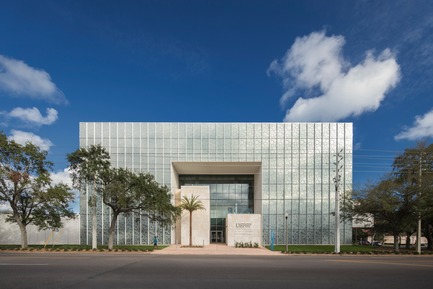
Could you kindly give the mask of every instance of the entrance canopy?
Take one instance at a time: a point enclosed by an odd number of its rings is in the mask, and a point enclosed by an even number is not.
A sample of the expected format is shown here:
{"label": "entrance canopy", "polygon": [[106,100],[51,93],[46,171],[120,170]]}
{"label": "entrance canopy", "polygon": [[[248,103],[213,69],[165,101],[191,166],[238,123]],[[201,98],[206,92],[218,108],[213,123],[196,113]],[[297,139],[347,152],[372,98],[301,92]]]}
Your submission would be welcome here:
{"label": "entrance canopy", "polygon": [[[182,162],[172,161],[171,178],[171,183],[172,195],[175,196],[178,189],[180,189],[179,175],[254,175],[254,213],[262,214],[262,162]],[[172,242],[174,243],[174,238],[172,238]]]}
{"label": "entrance canopy", "polygon": [[[261,202],[262,183],[261,170],[261,162],[172,162],[172,172],[171,185],[173,194],[176,198],[175,203],[179,204],[183,195],[188,195],[193,191],[202,198],[211,204],[206,209],[210,211],[210,228],[207,229],[208,239],[203,243],[212,242],[218,242],[227,243],[226,234],[226,218],[227,214],[254,214],[261,214],[262,205]],[[178,230],[185,227],[185,220],[183,220],[176,230],[174,242],[184,244],[185,242],[184,230]],[[203,196],[200,191],[207,187],[206,193]],[[202,230],[207,230],[203,226]],[[200,235],[205,234],[202,231]]]}
{"label": "entrance canopy", "polygon": [[250,174],[254,175],[261,174],[261,162],[172,162],[173,171],[177,174],[220,174],[228,175],[243,174],[243,175]]}

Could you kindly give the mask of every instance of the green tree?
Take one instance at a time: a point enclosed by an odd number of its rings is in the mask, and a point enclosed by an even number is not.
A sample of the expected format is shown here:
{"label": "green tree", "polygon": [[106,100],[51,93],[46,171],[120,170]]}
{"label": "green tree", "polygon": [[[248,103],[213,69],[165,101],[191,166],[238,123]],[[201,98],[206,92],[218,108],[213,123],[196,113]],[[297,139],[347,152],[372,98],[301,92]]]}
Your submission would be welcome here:
{"label": "green tree", "polygon": [[198,196],[191,195],[190,197],[184,196],[182,197],[182,201],[180,207],[182,210],[186,210],[190,212],[189,219],[189,245],[191,248],[192,244],[192,215],[194,211],[201,210],[205,210],[205,208],[203,204],[199,199],[198,201]]}
{"label": "green tree", "polygon": [[396,181],[394,177],[390,175],[385,178],[376,184],[367,186],[364,190],[353,192],[353,200],[350,202],[346,201],[344,209],[345,214],[360,221],[368,221],[374,218],[374,231],[378,233],[391,233],[394,237],[394,250],[399,251],[399,235],[406,230],[408,222],[412,221],[414,217],[413,210],[413,200],[412,195],[408,193],[407,189]]}
{"label": "green tree", "polygon": [[[426,141],[419,141],[416,147],[407,149],[399,156],[395,160],[393,164],[393,171],[396,177],[396,180],[410,192],[413,198],[413,209],[416,217],[409,226],[410,230],[419,232],[418,237],[420,235],[422,228],[415,225],[424,226],[424,232],[430,232],[431,222],[433,214],[433,144],[427,145]],[[432,238],[431,233],[426,235],[429,242],[428,247],[432,248]],[[417,242],[421,242],[420,241],[417,237]]]}
{"label": "green tree", "polygon": [[166,186],[160,186],[151,174],[139,173],[135,173],[123,168],[112,168],[102,174],[103,186],[104,189],[100,192],[104,204],[110,207],[112,211],[112,216],[109,231],[108,249],[113,250],[115,228],[118,217],[121,213],[128,214],[134,212],[148,217],[153,221],[158,221],[160,224],[167,225],[171,224],[180,215],[180,209],[172,205],[169,190]]}
{"label": "green tree", "polygon": [[[403,154],[396,157],[394,161],[392,174],[388,175],[381,181],[374,185],[366,186],[365,190],[353,193],[353,199],[346,202],[343,206],[343,211],[348,217],[361,219],[373,215],[375,219],[375,231],[381,230],[384,233],[391,233],[394,235],[395,249],[398,250],[398,237],[401,232],[405,232],[407,236],[406,244],[409,245],[408,241],[412,233],[416,231],[419,232],[423,231],[428,240],[428,248],[432,248],[433,230],[433,144],[429,145],[424,141],[420,141],[415,148],[406,149]],[[424,227],[420,230],[421,220]],[[418,234],[417,241],[419,245],[420,239]],[[417,245],[417,250],[420,249]]]}
{"label": "green tree", "polygon": [[428,240],[428,244],[427,248],[428,250],[432,250],[433,249],[432,245],[433,241],[433,216],[429,216],[425,218],[425,224],[423,227],[423,231],[424,235],[427,239]]}
{"label": "green tree", "polygon": [[99,145],[91,145],[85,148],[80,148],[66,156],[70,164],[71,176],[74,188],[82,192],[86,192],[86,187],[91,184],[92,195],[89,199],[89,205],[92,209],[92,249],[97,249],[97,219],[96,206],[97,194],[102,191],[102,184],[101,175],[105,173],[110,167],[110,157],[105,148],[98,144]]}
{"label": "green tree", "polygon": [[29,142],[24,145],[21,145],[12,140],[9,140],[3,132],[0,132],[0,202],[7,203],[11,208],[6,220],[9,222],[15,223],[19,226],[21,234],[21,248],[28,248],[27,225],[32,224],[36,225],[40,229],[57,229],[62,227],[61,217],[66,217],[73,218],[74,214],[69,207],[70,202],[74,200],[74,195],[65,184],[52,185],[49,173],[52,163],[46,160],[47,152]]}

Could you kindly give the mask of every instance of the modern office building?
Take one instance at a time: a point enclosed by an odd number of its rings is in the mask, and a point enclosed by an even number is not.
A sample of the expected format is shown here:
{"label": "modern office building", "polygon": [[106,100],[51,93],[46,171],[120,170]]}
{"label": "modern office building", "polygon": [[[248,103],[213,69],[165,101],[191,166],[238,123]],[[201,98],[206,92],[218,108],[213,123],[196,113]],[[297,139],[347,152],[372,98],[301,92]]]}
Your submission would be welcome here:
{"label": "modern office building", "polygon": [[[198,245],[219,242],[231,245],[235,242],[248,240],[262,244],[284,244],[286,231],[288,244],[334,244],[335,177],[337,173],[341,176],[340,193],[352,189],[352,167],[353,131],[351,123],[166,123],[82,122],[80,126],[80,148],[95,144],[102,144],[110,153],[112,166],[152,173],[158,182],[172,188],[173,202],[178,203],[180,196],[191,194],[199,195],[207,209],[193,216],[196,227],[194,241]],[[116,244],[151,244],[155,234],[162,244],[187,243],[188,237],[184,230],[188,221],[185,215],[174,227],[162,227],[137,214],[119,217],[115,239]],[[80,212],[81,216],[81,244],[91,244],[91,211],[88,205],[88,194],[81,194]],[[107,243],[110,218],[110,210],[98,201],[98,243]],[[342,222],[340,228],[341,244],[351,243],[352,237],[351,222]]]}

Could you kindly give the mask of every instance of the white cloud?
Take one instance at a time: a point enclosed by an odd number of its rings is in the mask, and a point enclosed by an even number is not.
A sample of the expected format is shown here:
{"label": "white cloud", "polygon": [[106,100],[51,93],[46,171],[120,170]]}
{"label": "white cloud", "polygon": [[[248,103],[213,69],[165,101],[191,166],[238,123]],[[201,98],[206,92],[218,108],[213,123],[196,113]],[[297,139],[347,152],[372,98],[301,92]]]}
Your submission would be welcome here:
{"label": "white cloud", "polygon": [[45,71],[31,67],[22,61],[10,58],[0,55],[0,89],[10,94],[45,100],[54,103],[68,103],[64,95],[56,86],[52,81],[50,75]]}
{"label": "white cloud", "polygon": [[74,200],[70,205],[74,212],[75,213],[79,213],[79,206],[80,192],[77,190],[72,188],[72,180],[70,176],[70,172],[69,168],[64,168],[66,169],[55,172],[52,172],[50,175],[52,181],[52,185],[55,185],[61,183],[68,185],[72,190],[70,191],[75,194],[74,195]]}
{"label": "white cloud", "polygon": [[401,140],[405,139],[410,140],[415,140],[433,136],[433,109],[428,112],[422,116],[416,116],[413,126],[406,129],[394,137],[397,140]]}
{"label": "white cloud", "polygon": [[70,177],[69,170],[69,168],[64,168],[66,169],[56,172],[52,172],[50,176],[51,176],[52,183],[55,184],[63,183],[71,187],[72,187],[72,181]]}
{"label": "white cloud", "polygon": [[50,140],[41,138],[41,137],[32,133],[22,131],[18,130],[12,130],[9,139],[11,139],[20,144],[24,145],[28,142],[30,142],[37,146],[41,149],[47,151],[48,151],[53,144]]}
{"label": "white cloud", "polygon": [[7,213],[12,211],[12,209],[9,204],[10,203],[0,203],[0,213]]}
{"label": "white cloud", "polygon": [[310,97],[299,97],[291,108],[286,112],[285,121],[336,121],[351,116],[358,116],[365,112],[377,110],[386,93],[392,88],[396,86],[400,78],[399,67],[394,55],[387,48],[377,58],[369,51],[363,62],[352,67],[342,56],[342,48],[345,42],[344,36],[327,36],[323,32],[315,32],[301,38],[297,38],[292,46],[280,61],[274,60],[268,70],[268,74],[273,72],[282,78],[285,91],[280,100],[282,106],[292,97],[301,92]]}
{"label": "white cloud", "polygon": [[12,110],[8,115],[11,117],[17,118],[25,122],[34,124],[39,126],[42,125],[50,125],[54,123],[58,118],[58,111],[52,108],[47,108],[46,111],[47,114],[46,117],[42,116],[40,112],[36,107],[30,108],[25,108],[17,107]]}
{"label": "white cloud", "polygon": [[360,147],[362,147],[360,142],[356,143],[355,142],[353,149],[354,150],[358,150],[362,148]]}

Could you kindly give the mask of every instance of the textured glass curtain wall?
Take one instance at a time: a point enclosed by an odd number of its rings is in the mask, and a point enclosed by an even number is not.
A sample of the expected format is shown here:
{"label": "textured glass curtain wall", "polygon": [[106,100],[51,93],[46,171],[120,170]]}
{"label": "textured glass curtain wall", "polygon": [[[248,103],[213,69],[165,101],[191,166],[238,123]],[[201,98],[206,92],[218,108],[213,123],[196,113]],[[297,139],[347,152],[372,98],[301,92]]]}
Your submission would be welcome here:
{"label": "textured glass curtain wall", "polygon": [[[336,156],[341,156],[341,167],[340,174],[342,178],[340,193],[352,190],[352,147],[353,131],[351,123],[122,123],[80,123],[80,147],[96,144],[101,144],[109,150],[113,167],[124,167],[139,171],[149,172],[155,175],[157,181],[171,187],[171,162],[262,162],[262,197],[263,243],[268,244],[273,233],[276,243],[284,244],[284,233],[285,213],[288,213],[288,240],[290,244],[332,244],[334,240],[334,226],[335,190],[333,180],[336,174]],[[119,217],[115,241],[118,244],[151,244],[154,234],[158,235],[160,241],[165,244],[170,243],[171,229],[161,227],[145,218],[135,215]],[[82,194],[80,207],[81,219],[81,242],[88,244],[91,240],[91,232],[90,211],[88,207],[88,198],[91,188],[87,188],[87,194]],[[98,243],[107,243],[110,217],[110,210],[98,201]],[[342,243],[351,243],[351,222],[341,224]]]}

